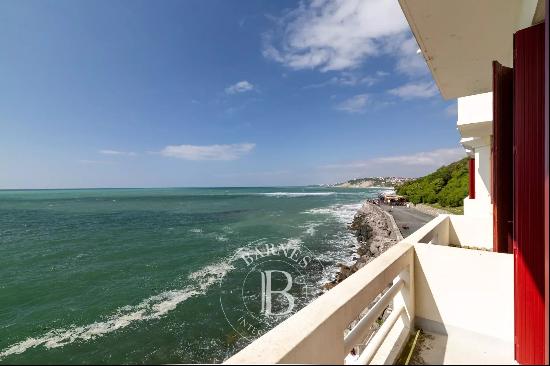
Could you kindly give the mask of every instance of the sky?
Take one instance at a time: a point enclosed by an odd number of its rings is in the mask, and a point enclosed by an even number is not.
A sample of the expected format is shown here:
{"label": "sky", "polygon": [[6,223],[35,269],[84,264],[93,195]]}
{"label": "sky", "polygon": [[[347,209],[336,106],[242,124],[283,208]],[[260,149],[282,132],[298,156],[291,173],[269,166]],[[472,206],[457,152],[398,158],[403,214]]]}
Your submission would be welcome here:
{"label": "sky", "polygon": [[139,1],[4,0],[0,2],[0,189],[39,188],[231,186],[261,186],[327,184],[365,176],[421,176],[464,156],[456,128],[456,101],[442,99],[396,0],[303,1],[229,0]]}

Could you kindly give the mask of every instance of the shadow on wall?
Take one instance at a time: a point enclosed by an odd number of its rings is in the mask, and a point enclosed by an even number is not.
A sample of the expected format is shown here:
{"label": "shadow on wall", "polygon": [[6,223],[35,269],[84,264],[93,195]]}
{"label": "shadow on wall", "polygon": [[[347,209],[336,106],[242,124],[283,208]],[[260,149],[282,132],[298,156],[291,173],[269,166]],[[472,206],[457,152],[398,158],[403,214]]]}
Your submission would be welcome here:
{"label": "shadow on wall", "polygon": [[[411,364],[443,364],[447,344],[448,334],[424,270],[415,250],[414,262],[415,291],[417,295],[415,297],[415,312],[416,310],[415,325],[416,329],[420,329],[425,332],[435,333],[439,335],[436,342],[433,336],[424,333],[421,340],[417,345],[416,351],[411,360]],[[419,310],[421,315],[426,317],[419,316]],[[428,313],[430,318],[426,318]]]}

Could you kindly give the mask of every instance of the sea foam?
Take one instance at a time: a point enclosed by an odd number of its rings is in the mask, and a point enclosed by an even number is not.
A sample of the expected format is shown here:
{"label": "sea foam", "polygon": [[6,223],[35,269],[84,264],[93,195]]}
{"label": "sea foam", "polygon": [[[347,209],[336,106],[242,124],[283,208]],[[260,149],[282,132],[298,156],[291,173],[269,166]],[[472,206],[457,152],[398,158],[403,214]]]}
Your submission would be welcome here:
{"label": "sea foam", "polygon": [[317,196],[327,196],[336,194],[336,192],[271,192],[267,193],[258,193],[258,195],[260,195],[272,197],[296,197]]}
{"label": "sea foam", "polygon": [[46,349],[58,348],[77,341],[87,341],[127,327],[136,322],[157,319],[165,315],[176,308],[179,304],[194,296],[202,294],[211,286],[221,282],[226,275],[234,267],[226,259],[217,263],[204,267],[198,271],[191,273],[188,277],[192,284],[182,289],[166,291],[148,298],[134,306],[125,306],[118,309],[105,320],[82,326],[73,326],[50,331],[40,337],[30,337],[7,348],[0,352],[0,360],[8,356],[22,353],[31,348],[43,345]]}

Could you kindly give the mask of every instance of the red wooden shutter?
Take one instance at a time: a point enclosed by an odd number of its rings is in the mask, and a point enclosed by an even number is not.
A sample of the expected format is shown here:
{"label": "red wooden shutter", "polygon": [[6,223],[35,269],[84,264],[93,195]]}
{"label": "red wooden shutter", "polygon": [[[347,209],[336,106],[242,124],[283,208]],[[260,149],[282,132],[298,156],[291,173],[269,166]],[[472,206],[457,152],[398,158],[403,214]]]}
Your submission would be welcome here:
{"label": "red wooden shutter", "polygon": [[493,135],[492,158],[492,186],[493,208],[493,251],[504,253],[512,253],[513,215],[513,80],[514,74],[512,68],[505,67],[493,60]]}
{"label": "red wooden shutter", "polygon": [[469,164],[469,199],[475,199],[475,160],[474,158],[470,158],[468,162]]}
{"label": "red wooden shutter", "polygon": [[542,364],[545,360],[545,306],[544,302],[545,290],[545,250],[544,246],[545,218],[544,184],[545,174],[545,129],[544,122],[545,90],[544,80],[545,76],[544,57],[545,50],[544,33],[544,23],[517,32],[514,36],[514,181],[514,254],[515,276],[515,322],[516,360],[521,363]]}

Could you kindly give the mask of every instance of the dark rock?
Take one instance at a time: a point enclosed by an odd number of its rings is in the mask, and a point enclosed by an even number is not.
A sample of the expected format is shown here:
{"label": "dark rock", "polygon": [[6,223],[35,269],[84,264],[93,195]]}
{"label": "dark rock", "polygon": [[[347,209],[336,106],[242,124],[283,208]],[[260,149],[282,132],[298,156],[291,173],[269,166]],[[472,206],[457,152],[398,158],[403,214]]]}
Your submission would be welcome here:
{"label": "dark rock", "polygon": [[[394,239],[397,235],[392,235],[392,227],[383,211],[378,206],[367,202],[358,211],[354,217],[353,221],[348,226],[349,230],[353,232],[359,245],[356,251],[358,256],[354,256],[355,263],[350,266],[343,264],[339,264],[339,269],[333,281],[325,283],[322,287],[325,291],[329,290],[361,268],[392,246],[398,242]],[[354,248],[354,245],[349,246]]]}

